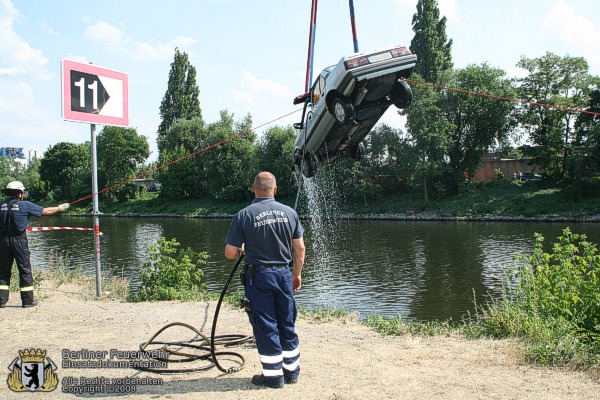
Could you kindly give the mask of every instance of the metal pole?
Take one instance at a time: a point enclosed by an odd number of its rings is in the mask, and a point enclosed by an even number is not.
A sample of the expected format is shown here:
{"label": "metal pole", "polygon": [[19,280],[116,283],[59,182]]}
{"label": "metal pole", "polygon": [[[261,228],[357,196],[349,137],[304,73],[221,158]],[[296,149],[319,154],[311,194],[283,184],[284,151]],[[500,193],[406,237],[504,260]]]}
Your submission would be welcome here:
{"label": "metal pole", "polygon": [[101,276],[101,262],[100,239],[99,216],[100,212],[98,208],[98,187],[97,176],[96,137],[95,132],[96,128],[95,124],[91,124],[91,150],[92,172],[92,180],[93,218],[94,240],[96,260],[96,297],[102,297]]}
{"label": "metal pole", "polygon": [[350,15],[351,21],[351,25],[353,38],[354,52],[357,53],[359,52],[358,42],[355,23],[355,16],[354,9],[353,0],[349,0]]}
{"label": "metal pole", "polygon": [[309,92],[312,81],[312,73],[314,54],[314,42],[316,29],[317,7],[318,0],[312,0],[311,15],[308,50],[307,65],[305,87],[305,93]]}

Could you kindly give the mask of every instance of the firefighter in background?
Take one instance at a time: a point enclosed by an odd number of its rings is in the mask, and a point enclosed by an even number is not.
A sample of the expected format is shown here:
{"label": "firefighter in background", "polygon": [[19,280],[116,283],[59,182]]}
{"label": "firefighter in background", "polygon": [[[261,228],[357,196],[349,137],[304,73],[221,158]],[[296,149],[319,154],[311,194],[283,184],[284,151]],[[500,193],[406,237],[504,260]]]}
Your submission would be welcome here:
{"label": "firefighter in background", "polygon": [[[277,189],[275,176],[268,172],[261,172],[256,177],[252,186],[255,197],[251,205],[238,212],[232,221],[226,238],[225,255],[228,259],[238,258],[244,252],[246,257],[243,275],[245,295],[251,303],[246,308],[252,327],[262,367],[262,374],[252,377],[252,384],[274,388],[282,388],[284,383],[291,384],[296,383],[300,372],[299,359],[299,340],[295,330],[297,311],[293,293],[301,288],[301,273],[304,261],[305,251],[302,226],[295,210],[278,202],[274,198]],[[289,270],[293,260],[293,271]]]}
{"label": "firefighter in background", "polygon": [[39,218],[43,215],[53,215],[69,208],[69,203],[65,203],[55,207],[44,208],[25,200],[26,196],[25,188],[20,181],[11,181],[2,192],[10,198],[8,200],[0,203],[0,308],[4,308],[9,298],[9,288],[13,261],[16,261],[20,279],[20,291],[22,307],[33,307],[37,305],[33,293],[33,278],[30,260],[30,254],[26,232],[28,225],[28,217],[32,215]]}

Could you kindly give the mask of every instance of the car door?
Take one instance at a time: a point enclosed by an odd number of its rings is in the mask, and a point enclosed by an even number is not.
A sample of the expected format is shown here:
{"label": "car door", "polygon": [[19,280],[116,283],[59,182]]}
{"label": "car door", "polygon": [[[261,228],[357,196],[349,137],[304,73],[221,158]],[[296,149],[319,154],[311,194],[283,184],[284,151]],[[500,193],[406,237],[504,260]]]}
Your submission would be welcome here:
{"label": "car door", "polygon": [[331,72],[326,68],[319,76],[313,85],[310,92],[310,104],[311,110],[307,113],[306,126],[308,134],[306,150],[315,155],[320,149],[329,131],[333,125],[334,120],[332,115],[328,112],[325,99],[327,78]]}

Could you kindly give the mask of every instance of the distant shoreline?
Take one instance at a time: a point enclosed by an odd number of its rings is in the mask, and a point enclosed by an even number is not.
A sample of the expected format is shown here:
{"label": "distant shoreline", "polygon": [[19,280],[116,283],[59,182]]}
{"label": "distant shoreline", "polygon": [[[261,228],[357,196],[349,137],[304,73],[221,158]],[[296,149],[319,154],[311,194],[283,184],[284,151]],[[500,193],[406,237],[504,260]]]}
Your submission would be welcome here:
{"label": "distant shoreline", "polygon": [[[463,216],[455,216],[426,212],[421,213],[407,214],[397,213],[399,214],[342,214],[329,216],[329,218],[337,220],[409,221],[453,221],[476,222],[546,222],[550,223],[561,222],[592,223],[600,223],[600,214],[592,215],[577,215],[551,214],[532,217],[518,216],[481,215]],[[194,218],[217,219],[228,219],[233,218],[234,214],[219,213],[186,215],[166,213],[165,214],[155,213],[100,213],[99,217],[136,218]],[[64,216],[87,217],[92,216],[92,213],[79,214],[64,214]],[[310,216],[301,214],[300,217],[309,220]]]}

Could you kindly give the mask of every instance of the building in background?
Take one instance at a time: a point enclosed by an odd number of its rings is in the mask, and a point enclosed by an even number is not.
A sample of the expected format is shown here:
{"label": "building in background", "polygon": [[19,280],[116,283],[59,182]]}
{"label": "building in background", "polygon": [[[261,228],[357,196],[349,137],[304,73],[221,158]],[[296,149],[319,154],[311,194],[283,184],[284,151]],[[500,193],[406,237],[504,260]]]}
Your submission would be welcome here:
{"label": "building in background", "polygon": [[28,153],[28,157],[26,157],[24,152],[24,148],[12,147],[0,147],[0,156],[3,156],[11,158],[25,166],[34,158],[41,158],[42,156],[41,152],[34,150],[30,150]]}

